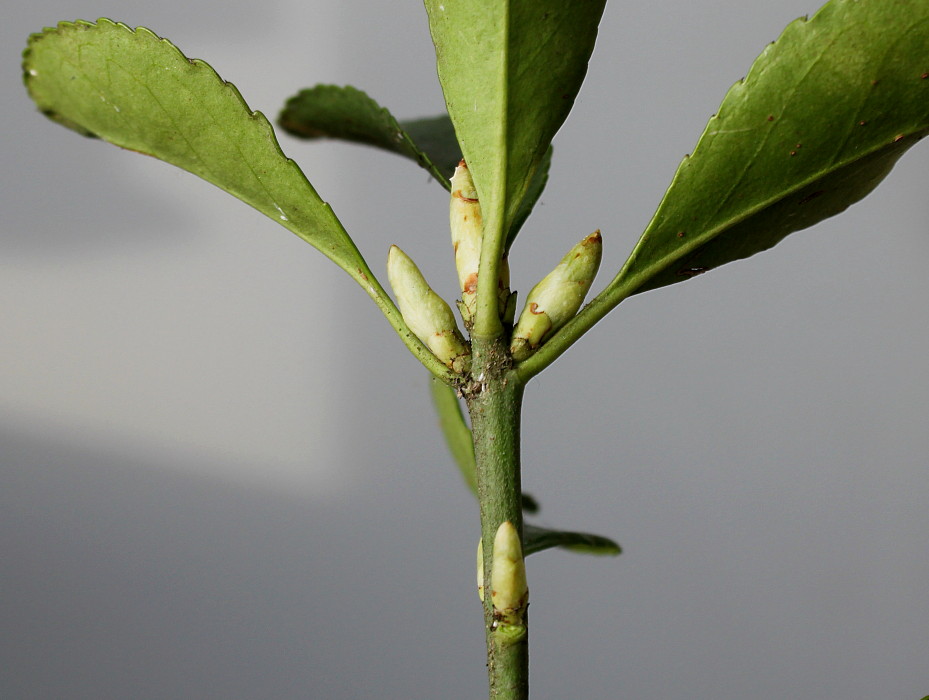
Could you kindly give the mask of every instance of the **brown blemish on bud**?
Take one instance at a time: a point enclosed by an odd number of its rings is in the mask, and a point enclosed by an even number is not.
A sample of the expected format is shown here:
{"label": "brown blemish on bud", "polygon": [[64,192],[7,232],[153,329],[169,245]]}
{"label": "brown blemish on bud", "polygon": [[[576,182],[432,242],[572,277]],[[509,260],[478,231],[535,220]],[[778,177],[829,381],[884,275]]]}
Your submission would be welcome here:
{"label": "brown blemish on bud", "polygon": [[529,305],[529,309],[530,313],[537,315],[544,313],[544,311],[538,311],[538,304],[534,302]]}
{"label": "brown blemish on bud", "polygon": [[452,192],[452,196],[465,202],[472,203],[478,202],[478,199],[465,197],[460,190],[456,190]]}
{"label": "brown blemish on bud", "polygon": [[477,287],[478,277],[478,273],[473,273],[464,280],[462,292],[466,293],[476,293]]}

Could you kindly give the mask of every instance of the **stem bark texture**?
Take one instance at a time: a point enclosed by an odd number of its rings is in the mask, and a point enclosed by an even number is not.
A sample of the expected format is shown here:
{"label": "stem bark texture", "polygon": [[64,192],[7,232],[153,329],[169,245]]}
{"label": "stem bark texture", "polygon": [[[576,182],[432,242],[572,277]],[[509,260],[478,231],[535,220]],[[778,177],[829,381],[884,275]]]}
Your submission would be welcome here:
{"label": "stem bark texture", "polygon": [[524,614],[519,624],[503,624],[494,613],[491,574],[494,538],[501,523],[509,520],[523,538],[520,468],[520,424],[523,383],[511,370],[508,352],[501,338],[487,339],[472,337],[474,365],[472,371],[474,381],[467,394],[475,451],[484,559],[484,612],[490,693],[491,700],[526,700],[528,696],[528,620]]}

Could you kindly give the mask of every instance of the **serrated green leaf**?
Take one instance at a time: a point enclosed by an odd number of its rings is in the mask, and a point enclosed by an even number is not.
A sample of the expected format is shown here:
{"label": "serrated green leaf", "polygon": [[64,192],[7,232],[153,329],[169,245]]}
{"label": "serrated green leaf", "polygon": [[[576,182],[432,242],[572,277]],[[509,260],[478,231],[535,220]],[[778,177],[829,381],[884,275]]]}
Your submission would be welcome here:
{"label": "serrated green leaf", "polygon": [[551,548],[557,547],[580,553],[615,556],[621,553],[621,547],[611,539],[596,535],[585,533],[553,530],[528,524],[523,525],[523,550],[525,556]]}
{"label": "serrated green leaf", "polygon": [[449,180],[461,156],[450,119],[446,115],[403,122],[396,120],[391,113],[362,91],[350,86],[319,85],[302,91],[287,101],[278,119],[279,124],[292,135],[304,138],[335,138],[369,145],[399,154],[416,162],[425,169],[446,189],[450,189]]}
{"label": "serrated green leaf", "polygon": [[409,331],[398,312],[327,203],[323,202],[297,165],[283,155],[270,124],[260,112],[252,112],[234,86],[223,81],[206,62],[188,59],[172,44],[144,28],[133,29],[105,18],[96,22],[62,22],[57,27],[31,36],[23,60],[24,80],[31,97],[48,117],[83,134],[100,137],[118,146],[152,156],[193,173],[236,196],[310,243],[348,273],[375,301],[407,346],[436,375],[450,380],[452,374]]}
{"label": "serrated green leaf", "polygon": [[[450,190],[450,178],[462,157],[451,120],[447,115],[410,120],[398,121],[391,113],[362,91],[350,86],[319,85],[301,91],[287,101],[277,121],[289,134],[306,139],[331,138],[368,145],[392,152],[414,161],[430,173],[446,190]],[[523,224],[533,209],[547,182],[553,150],[548,148],[533,176],[510,226],[506,244],[507,251]]]}
{"label": "serrated green leaf", "polygon": [[47,116],[81,132],[92,134],[119,146],[158,158],[195,174],[233,194],[311,243],[357,279],[363,260],[331,209],[322,201],[298,167],[282,154],[269,123],[261,114],[250,110],[234,86],[223,81],[207,63],[188,59],[174,46],[143,27],[136,30],[101,18],[96,24],[87,22],[66,23],[32,36],[24,58],[25,83],[33,100]]}
{"label": "serrated green leaf", "polygon": [[[462,151],[474,178],[481,205],[485,228],[480,275],[497,280],[497,270],[512,224],[532,178],[553,137],[567,115],[583,80],[605,0],[474,0],[470,2],[449,2],[445,0],[425,0],[432,37],[436,50],[438,74]],[[496,305],[496,289],[489,285],[480,286],[475,332],[491,336],[501,332]]]}
{"label": "serrated green leaf", "polygon": [[734,85],[704,132],[693,153],[683,161],[655,215],[612,287],[635,293],[681,281],[718,266],[768,249],[790,234],[843,211],[873,190],[907,149],[929,133],[929,3],[925,0],[832,0],[811,18],[796,20],[759,56],[745,79]]}
{"label": "serrated green leaf", "polygon": [[517,369],[524,381],[546,367],[621,301],[631,295],[687,279],[718,266],[771,248],[786,236],[843,211],[873,190],[907,149],[929,133],[929,0],[832,0],[811,18],[795,20],[757,59],[746,77],[729,90],[716,116],[711,118],[692,155],[684,159],[652,220],[619,273],[597,297]]}

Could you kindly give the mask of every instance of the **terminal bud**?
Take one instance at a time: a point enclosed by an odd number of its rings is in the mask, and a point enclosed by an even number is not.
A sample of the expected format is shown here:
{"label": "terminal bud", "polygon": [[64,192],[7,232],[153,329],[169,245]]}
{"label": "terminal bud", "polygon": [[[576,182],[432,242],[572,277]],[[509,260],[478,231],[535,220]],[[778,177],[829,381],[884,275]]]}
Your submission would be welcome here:
{"label": "terminal bud", "polygon": [[[462,296],[459,308],[466,327],[471,327],[476,309],[478,276],[483,235],[483,221],[478,195],[469,170],[464,160],[460,160],[451,179],[450,216],[450,227],[456,267]],[[509,268],[505,257],[499,264],[498,295],[499,313],[504,316],[509,295]]]}

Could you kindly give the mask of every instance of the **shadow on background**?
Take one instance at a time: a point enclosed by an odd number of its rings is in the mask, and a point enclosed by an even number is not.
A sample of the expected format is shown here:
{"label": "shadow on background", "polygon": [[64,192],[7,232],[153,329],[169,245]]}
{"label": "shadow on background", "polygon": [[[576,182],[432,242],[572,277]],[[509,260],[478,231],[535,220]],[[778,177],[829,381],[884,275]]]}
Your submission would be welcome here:
{"label": "shadow on background", "polygon": [[[367,526],[378,505],[345,497],[333,502],[237,487],[164,467],[152,456],[135,457],[127,449],[96,447],[47,435],[23,433],[4,425],[0,430],[5,462],[0,477],[0,559],[3,563],[0,692],[3,698],[322,698],[401,697],[403,685],[415,682],[417,665],[426,662],[464,691],[459,697],[478,697],[483,690],[479,619],[451,602],[470,578],[421,554],[445,541],[440,533],[411,532],[407,546],[420,550],[408,561],[389,534],[403,528],[404,509],[381,512],[385,531]],[[424,639],[415,605],[430,607],[429,645],[410,655],[410,647]],[[421,587],[407,607],[396,603],[410,577]],[[441,625],[440,606],[462,617]],[[430,591],[448,595],[448,601],[430,598]],[[393,638],[384,639],[384,627],[394,630]],[[437,688],[422,697],[443,697]],[[372,688],[371,678],[384,679]]]}

